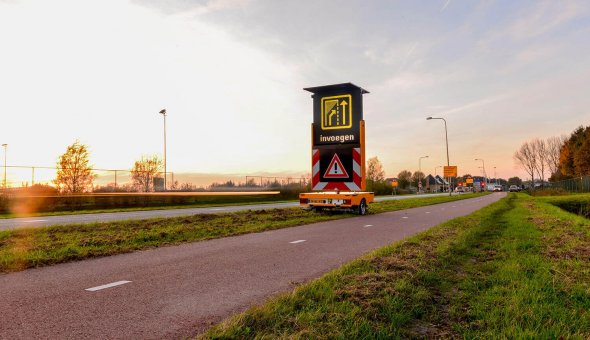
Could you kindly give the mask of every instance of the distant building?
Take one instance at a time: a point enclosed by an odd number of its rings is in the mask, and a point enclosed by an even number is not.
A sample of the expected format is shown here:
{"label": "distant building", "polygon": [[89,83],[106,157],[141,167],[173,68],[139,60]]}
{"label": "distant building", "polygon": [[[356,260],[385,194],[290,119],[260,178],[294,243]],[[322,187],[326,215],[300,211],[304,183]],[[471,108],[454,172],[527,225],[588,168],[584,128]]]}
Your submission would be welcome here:
{"label": "distant building", "polygon": [[448,181],[438,175],[434,176],[433,176],[429,174],[426,178],[426,191],[429,192],[442,192],[448,188]]}

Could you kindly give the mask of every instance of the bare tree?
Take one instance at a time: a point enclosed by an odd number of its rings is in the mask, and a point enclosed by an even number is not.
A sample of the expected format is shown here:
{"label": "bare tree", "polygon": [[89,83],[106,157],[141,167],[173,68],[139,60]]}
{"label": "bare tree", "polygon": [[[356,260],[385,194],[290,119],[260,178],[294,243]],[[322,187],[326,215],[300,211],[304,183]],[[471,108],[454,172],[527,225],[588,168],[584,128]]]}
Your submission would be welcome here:
{"label": "bare tree", "polygon": [[131,175],[134,186],[140,191],[147,192],[152,191],[154,187],[153,184],[154,179],[159,172],[161,171],[163,164],[162,160],[155,155],[150,157],[144,156],[139,160],[135,162],[133,167],[131,171]]}
{"label": "bare tree", "polygon": [[568,136],[564,135],[559,136],[555,136],[551,137],[546,140],[547,147],[546,150],[547,154],[546,157],[548,169],[552,176],[556,175],[559,170],[560,159],[561,149],[568,139]]}
{"label": "bare tree", "polygon": [[535,169],[537,176],[541,181],[541,186],[544,187],[545,175],[547,167],[548,161],[547,156],[547,146],[546,141],[538,138],[534,138],[530,143],[535,154]]}
{"label": "bare tree", "polygon": [[536,153],[532,144],[528,142],[525,142],[521,145],[520,149],[516,151],[513,157],[515,161],[522,169],[526,171],[531,178],[532,186],[534,189],[534,180],[537,161],[536,160]]}
{"label": "bare tree", "polygon": [[94,178],[89,160],[89,155],[88,146],[83,144],[82,145],[77,139],[73,144],[68,146],[65,153],[59,157],[57,164],[57,178],[53,181],[62,193],[78,193],[88,191],[92,184]]}

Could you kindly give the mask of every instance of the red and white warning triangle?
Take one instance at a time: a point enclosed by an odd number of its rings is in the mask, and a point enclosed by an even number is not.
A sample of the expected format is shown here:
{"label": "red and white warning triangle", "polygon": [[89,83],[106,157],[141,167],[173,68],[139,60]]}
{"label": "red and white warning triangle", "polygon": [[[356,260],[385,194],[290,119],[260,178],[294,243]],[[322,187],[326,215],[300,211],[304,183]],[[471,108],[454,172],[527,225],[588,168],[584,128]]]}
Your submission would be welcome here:
{"label": "red and white warning triangle", "polygon": [[345,178],[349,178],[349,176],[344,167],[340,159],[337,154],[334,154],[334,155],[323,177],[328,179],[332,179],[339,178],[337,179]]}

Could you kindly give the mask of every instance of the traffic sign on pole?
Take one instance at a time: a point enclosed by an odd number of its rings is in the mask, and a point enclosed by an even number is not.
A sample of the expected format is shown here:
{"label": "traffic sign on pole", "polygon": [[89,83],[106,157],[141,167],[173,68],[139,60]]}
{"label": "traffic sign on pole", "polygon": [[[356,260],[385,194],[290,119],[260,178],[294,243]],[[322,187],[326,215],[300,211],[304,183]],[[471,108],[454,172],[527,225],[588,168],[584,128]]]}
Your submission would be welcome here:
{"label": "traffic sign on pole", "polygon": [[457,177],[457,166],[444,166],[444,177]]}

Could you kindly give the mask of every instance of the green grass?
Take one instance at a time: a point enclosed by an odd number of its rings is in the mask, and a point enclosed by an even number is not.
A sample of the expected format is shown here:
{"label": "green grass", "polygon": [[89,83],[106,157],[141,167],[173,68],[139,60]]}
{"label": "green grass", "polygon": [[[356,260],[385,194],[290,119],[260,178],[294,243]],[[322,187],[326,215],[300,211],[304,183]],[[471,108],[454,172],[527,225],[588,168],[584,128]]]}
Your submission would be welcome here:
{"label": "green grass", "polygon": [[557,196],[551,196],[539,198],[539,201],[549,203],[565,210],[585,217],[590,219],[590,194],[571,194],[573,195]]}
{"label": "green grass", "polygon": [[[80,225],[70,225],[0,231],[0,272],[9,272],[70,261],[81,260],[94,257],[111,255],[143,249],[263,231],[289,227],[355,216],[350,214],[317,214],[304,211],[298,208],[290,208],[215,214],[205,214],[182,217],[97,223]],[[474,197],[477,195],[449,196],[426,198],[416,198],[398,201],[390,201],[371,204],[372,212],[391,211]]]}
{"label": "green grass", "polygon": [[378,339],[383,338],[590,338],[590,221],[524,194],[510,194],[509,197],[468,216],[455,219],[416,236],[383,248],[348,264],[320,278],[225,321],[205,334],[204,338],[342,338]]}

